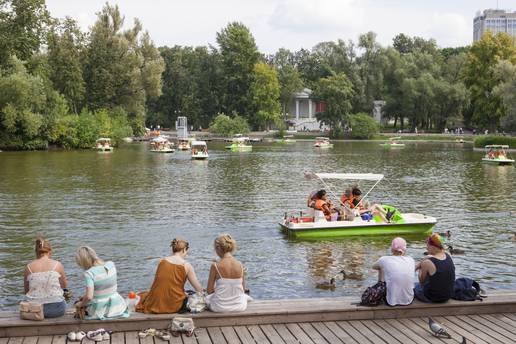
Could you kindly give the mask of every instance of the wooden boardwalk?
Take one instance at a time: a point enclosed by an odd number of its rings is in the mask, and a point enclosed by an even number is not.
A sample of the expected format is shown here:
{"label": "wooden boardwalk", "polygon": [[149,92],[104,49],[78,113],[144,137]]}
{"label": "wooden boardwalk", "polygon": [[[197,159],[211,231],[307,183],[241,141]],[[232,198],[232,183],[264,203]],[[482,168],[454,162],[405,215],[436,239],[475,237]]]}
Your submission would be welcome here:
{"label": "wooden boardwalk", "polygon": [[[313,322],[278,324],[250,325],[197,328],[193,337],[174,337],[168,342],[152,337],[140,339],[136,331],[112,333],[111,341],[99,342],[99,344],[196,344],[252,343],[291,344],[298,343],[315,344],[328,343],[332,344],[349,343],[383,344],[400,343],[416,343],[420,344],[437,343],[461,343],[464,337],[467,343],[475,343],[482,344],[491,343],[498,344],[516,343],[516,313],[446,316],[437,316],[433,318],[443,325],[452,336],[452,339],[442,339],[434,337],[428,332],[427,318],[418,317],[412,318]],[[67,341],[66,335],[0,338],[0,344],[66,344],[79,343]],[[82,344],[94,344],[94,342],[84,339]]]}

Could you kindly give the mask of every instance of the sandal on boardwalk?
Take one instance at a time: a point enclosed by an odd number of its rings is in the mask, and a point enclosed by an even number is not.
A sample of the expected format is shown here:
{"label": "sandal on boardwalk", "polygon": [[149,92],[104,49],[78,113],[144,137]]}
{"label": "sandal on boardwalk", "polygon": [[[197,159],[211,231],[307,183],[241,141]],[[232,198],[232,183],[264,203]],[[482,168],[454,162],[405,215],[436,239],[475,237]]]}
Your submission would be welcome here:
{"label": "sandal on boardwalk", "polygon": [[175,337],[179,337],[181,333],[177,331],[171,331],[171,333],[170,331],[171,335]]}
{"label": "sandal on boardwalk", "polygon": [[190,330],[185,333],[187,337],[192,337],[194,333],[194,329],[192,329]]}
{"label": "sandal on boardwalk", "polygon": [[160,331],[159,329],[157,332],[156,330],[155,336],[165,341],[169,341],[171,339],[171,335],[168,331],[164,330]]}
{"label": "sandal on boardwalk", "polygon": [[138,335],[141,338],[146,338],[148,336],[155,336],[157,332],[156,329],[152,328],[149,328],[145,330],[139,332]]}

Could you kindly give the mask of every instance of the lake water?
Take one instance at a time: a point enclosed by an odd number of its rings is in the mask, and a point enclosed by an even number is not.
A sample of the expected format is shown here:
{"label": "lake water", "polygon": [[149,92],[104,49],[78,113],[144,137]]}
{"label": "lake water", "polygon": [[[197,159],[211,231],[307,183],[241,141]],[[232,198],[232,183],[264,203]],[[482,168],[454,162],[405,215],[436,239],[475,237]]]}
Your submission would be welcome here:
{"label": "lake water", "polygon": [[[475,277],[485,289],[516,289],[515,241],[510,239],[516,231],[516,172],[513,166],[489,166],[481,163],[482,152],[473,152],[471,146],[449,143],[407,143],[406,149],[388,150],[381,148],[377,142],[337,142],[332,150],[316,150],[309,141],[289,145],[257,144],[251,153],[233,153],[225,151],[222,143],[209,143],[210,161],[191,161],[188,153],[160,154],[150,153],[145,143],[128,144],[106,154],[87,151],[0,152],[0,308],[12,310],[23,292],[23,268],[33,257],[33,240],[40,232],[50,240],[54,248],[54,257],[64,264],[74,295],[79,296],[83,290],[82,273],[74,261],[74,252],[79,245],[91,245],[102,258],[116,262],[119,275],[119,289],[124,295],[129,291],[140,291],[150,288],[159,258],[169,254],[169,241],[177,235],[190,241],[189,259],[205,287],[210,264],[216,257],[213,251],[213,240],[219,233],[228,232],[236,238],[239,248],[235,255],[246,265],[249,286],[254,297],[266,299],[357,295],[377,278],[370,266],[377,258],[388,253],[391,237],[365,237],[323,241],[292,241],[285,237],[277,224],[286,210],[303,208],[308,193],[323,186],[303,178],[303,171],[383,173],[385,178],[370,195],[373,201],[392,205],[405,212],[420,212],[438,218],[437,232],[452,231],[452,245],[466,250],[466,255],[454,256],[458,276]],[[337,281],[336,291],[315,289],[316,281],[329,278],[342,269],[364,275],[362,280]],[[408,254],[420,259],[424,250],[424,237],[409,237]]]}

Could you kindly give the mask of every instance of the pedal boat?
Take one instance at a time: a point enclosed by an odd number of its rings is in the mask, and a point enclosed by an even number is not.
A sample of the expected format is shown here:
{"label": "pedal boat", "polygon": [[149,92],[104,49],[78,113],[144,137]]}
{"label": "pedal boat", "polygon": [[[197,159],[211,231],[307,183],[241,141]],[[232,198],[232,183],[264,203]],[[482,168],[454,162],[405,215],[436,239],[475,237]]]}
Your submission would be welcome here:
{"label": "pedal boat", "polygon": [[152,139],[150,143],[151,147],[150,151],[154,153],[173,153],[176,151],[173,147],[173,143],[172,143],[167,139],[161,136],[160,136],[153,139]]}
{"label": "pedal boat", "polygon": [[[437,222],[436,218],[418,213],[400,213],[397,209],[383,204],[384,209],[388,209],[394,213],[390,223],[383,222],[378,216],[374,216],[372,220],[363,220],[361,216],[357,216],[351,221],[328,221],[323,214],[322,211],[309,208],[307,212],[300,211],[287,213],[279,224],[284,232],[291,238],[304,239],[336,238],[350,236],[419,234],[429,234]],[[361,180],[376,181],[375,186],[384,176],[380,174],[354,174],[332,173],[315,173],[314,175],[322,181],[327,191],[329,190],[326,180]],[[366,195],[375,187],[373,186]]]}
{"label": "pedal boat", "polygon": [[405,144],[404,143],[400,143],[397,141],[401,139],[401,137],[391,137],[393,138],[389,138],[389,142],[383,143],[379,145],[385,148],[404,148],[405,146]]}
{"label": "pedal boat", "polygon": [[100,152],[111,152],[115,149],[111,146],[111,139],[109,138],[100,138],[96,140],[96,144],[94,148],[96,150]]}
{"label": "pedal boat", "polygon": [[324,149],[333,148],[334,145],[331,143],[330,142],[329,138],[325,137],[317,137],[315,143],[314,142],[314,147]]}
{"label": "pedal boat", "polygon": [[225,150],[226,149],[236,152],[247,152],[252,151],[252,145],[248,142],[250,141],[249,137],[245,137],[240,134],[236,134],[234,138],[232,139],[232,143],[229,145],[225,146]]}
{"label": "pedal boat", "polygon": [[192,141],[191,148],[191,158],[195,160],[204,160],[209,158],[209,156],[206,142],[204,141]]}
{"label": "pedal boat", "polygon": [[509,158],[507,152],[510,146],[506,145],[486,145],[485,148],[486,153],[482,160],[483,164],[484,163],[499,165],[512,165],[514,162],[514,160]]}

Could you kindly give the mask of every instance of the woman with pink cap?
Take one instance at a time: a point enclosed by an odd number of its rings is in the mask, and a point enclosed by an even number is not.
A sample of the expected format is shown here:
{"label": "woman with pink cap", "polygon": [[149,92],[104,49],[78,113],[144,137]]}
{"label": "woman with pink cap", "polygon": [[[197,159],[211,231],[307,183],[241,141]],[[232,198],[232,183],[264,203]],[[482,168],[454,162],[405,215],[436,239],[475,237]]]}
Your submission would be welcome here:
{"label": "woman with pink cap", "polygon": [[426,239],[428,253],[429,257],[416,264],[416,271],[419,271],[419,281],[414,288],[414,292],[417,299],[423,302],[432,303],[432,302],[439,303],[445,302],[449,300],[453,294],[454,290],[455,274],[455,267],[452,258],[444,250],[443,241],[439,234],[435,233]]}
{"label": "woman with pink cap", "polygon": [[389,306],[402,305],[407,305],[412,303],[414,297],[413,286],[413,280],[415,263],[413,258],[405,255],[406,251],[406,242],[403,238],[397,237],[392,240],[391,247],[391,251],[392,255],[381,257],[378,261],[373,264],[372,268],[379,271],[379,280],[386,282],[386,300]]}

